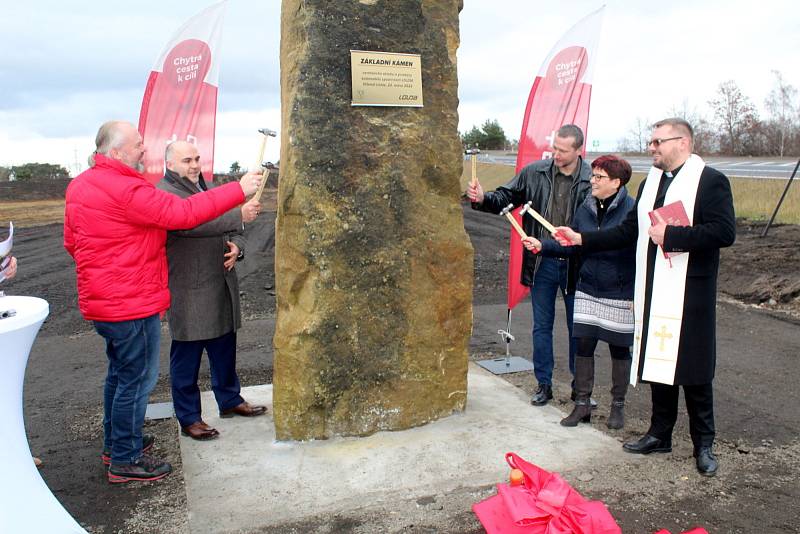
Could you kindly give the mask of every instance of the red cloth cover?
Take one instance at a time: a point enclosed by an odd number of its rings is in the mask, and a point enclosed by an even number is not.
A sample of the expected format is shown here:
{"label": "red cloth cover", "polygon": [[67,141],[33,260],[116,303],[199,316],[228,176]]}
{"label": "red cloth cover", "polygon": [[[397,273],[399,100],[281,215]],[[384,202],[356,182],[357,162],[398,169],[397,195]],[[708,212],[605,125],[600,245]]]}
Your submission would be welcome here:
{"label": "red cloth cover", "polygon": [[556,473],[551,473],[528,462],[513,453],[506,453],[506,459],[510,466],[521,470],[524,475],[523,485],[511,486],[502,483],[497,485],[498,494],[474,505],[473,510],[488,533],[531,534],[621,534],[621,530],[602,502],[586,500]]}

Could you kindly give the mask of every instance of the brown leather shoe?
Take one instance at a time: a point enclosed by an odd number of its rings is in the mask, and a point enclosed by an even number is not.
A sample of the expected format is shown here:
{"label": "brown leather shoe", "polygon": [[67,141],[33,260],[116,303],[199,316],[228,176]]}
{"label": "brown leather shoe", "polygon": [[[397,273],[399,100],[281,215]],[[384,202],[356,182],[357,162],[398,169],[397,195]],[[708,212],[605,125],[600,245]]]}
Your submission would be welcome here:
{"label": "brown leather shoe", "polygon": [[220,412],[220,418],[229,418],[238,415],[248,417],[260,416],[266,413],[268,409],[264,406],[256,405],[251,405],[245,401],[237,406]]}
{"label": "brown leather shoe", "polygon": [[193,439],[202,441],[214,439],[219,436],[219,432],[215,429],[209,426],[201,420],[187,426],[181,428],[181,433],[185,436],[187,436]]}

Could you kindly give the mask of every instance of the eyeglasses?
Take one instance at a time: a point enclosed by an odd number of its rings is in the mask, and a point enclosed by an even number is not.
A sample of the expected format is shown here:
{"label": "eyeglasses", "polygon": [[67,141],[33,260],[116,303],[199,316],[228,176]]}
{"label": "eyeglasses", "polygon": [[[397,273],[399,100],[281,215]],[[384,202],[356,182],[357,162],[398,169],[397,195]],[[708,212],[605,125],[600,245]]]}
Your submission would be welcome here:
{"label": "eyeglasses", "polygon": [[607,175],[593,174],[592,174],[590,178],[593,180],[598,181],[605,178],[607,179],[611,179],[611,177]]}
{"label": "eyeglasses", "polygon": [[677,137],[663,138],[656,138],[652,139],[648,142],[648,146],[652,145],[656,148],[657,148],[662,144],[668,141],[674,140],[681,139],[684,137],[682,136],[675,136]]}

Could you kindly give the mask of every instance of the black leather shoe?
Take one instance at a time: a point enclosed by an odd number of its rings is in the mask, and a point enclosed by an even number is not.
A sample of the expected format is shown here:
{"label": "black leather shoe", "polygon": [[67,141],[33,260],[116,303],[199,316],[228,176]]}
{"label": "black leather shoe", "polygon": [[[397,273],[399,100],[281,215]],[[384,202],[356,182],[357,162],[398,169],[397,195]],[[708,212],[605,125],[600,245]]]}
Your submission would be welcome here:
{"label": "black leather shoe", "polygon": [[663,453],[672,452],[671,439],[663,440],[659,439],[648,434],[646,434],[638,440],[625,443],[622,448],[627,452],[637,454],[648,454],[656,452]]}
{"label": "black leather shoe", "polygon": [[537,406],[542,406],[547,405],[548,401],[553,399],[552,389],[552,385],[543,384],[539,384],[538,388],[531,398],[531,404]]}
{"label": "black leather shoe", "polygon": [[718,462],[710,447],[702,447],[695,453],[696,461],[696,466],[699,473],[704,476],[710,477],[715,475],[718,469]]}

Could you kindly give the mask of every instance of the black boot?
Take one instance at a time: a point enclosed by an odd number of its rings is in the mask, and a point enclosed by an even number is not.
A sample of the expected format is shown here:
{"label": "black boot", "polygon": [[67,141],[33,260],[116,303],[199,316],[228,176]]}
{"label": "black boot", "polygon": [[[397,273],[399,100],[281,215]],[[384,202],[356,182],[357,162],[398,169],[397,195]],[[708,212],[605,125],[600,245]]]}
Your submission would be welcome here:
{"label": "black boot", "polygon": [[590,422],[591,414],[590,396],[593,388],[594,374],[594,357],[582,357],[576,356],[575,361],[575,406],[571,414],[559,422],[563,426],[572,427],[576,426],[580,422]]}
{"label": "black boot", "polygon": [[[577,396],[576,392],[574,388],[574,381],[573,379],[572,389],[570,397],[570,400],[574,402],[575,401]],[[595,399],[591,397],[590,398],[590,406],[593,411],[597,408],[597,403]]]}
{"label": "black boot", "polygon": [[616,401],[612,401],[610,412],[608,419],[606,424],[609,429],[622,429],[624,426],[624,401],[620,402]]}
{"label": "black boot", "polygon": [[531,404],[537,406],[543,406],[547,404],[549,400],[553,399],[552,389],[552,385],[548,384],[539,384],[538,388],[531,398]]}
{"label": "black boot", "polygon": [[588,400],[576,400],[573,410],[569,415],[560,421],[561,426],[569,427],[573,427],[577,426],[579,422],[589,423],[591,419],[591,413],[592,411]]}
{"label": "black boot", "polygon": [[629,380],[632,360],[628,359],[612,359],[612,386],[611,390],[612,400],[611,409],[607,423],[607,427],[611,429],[620,429],[624,427],[624,406]]}

